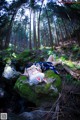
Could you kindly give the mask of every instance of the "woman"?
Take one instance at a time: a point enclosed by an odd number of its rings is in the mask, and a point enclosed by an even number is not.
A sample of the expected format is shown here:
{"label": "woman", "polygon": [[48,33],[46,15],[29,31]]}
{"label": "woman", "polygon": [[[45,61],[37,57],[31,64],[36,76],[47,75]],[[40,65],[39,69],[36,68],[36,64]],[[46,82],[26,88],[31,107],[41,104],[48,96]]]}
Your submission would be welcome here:
{"label": "woman", "polygon": [[38,84],[38,83],[43,81],[47,83],[46,79],[45,78],[45,74],[43,72],[50,69],[51,70],[52,70],[57,74],[59,74],[57,70],[55,69],[54,65],[61,63],[59,62],[55,62],[53,57],[54,56],[50,55],[47,61],[48,62],[39,62],[32,64],[30,64],[26,67],[23,75],[26,75],[29,79],[29,83],[31,84],[36,83],[34,84]]}

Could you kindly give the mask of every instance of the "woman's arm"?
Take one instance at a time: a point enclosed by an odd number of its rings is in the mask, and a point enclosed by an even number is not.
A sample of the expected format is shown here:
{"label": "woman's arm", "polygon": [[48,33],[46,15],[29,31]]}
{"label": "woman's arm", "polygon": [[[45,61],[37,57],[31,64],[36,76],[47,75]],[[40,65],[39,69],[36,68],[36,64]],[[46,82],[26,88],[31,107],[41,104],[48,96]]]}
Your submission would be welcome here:
{"label": "woman's arm", "polygon": [[25,67],[24,73],[21,75],[27,76],[28,78],[28,73]]}

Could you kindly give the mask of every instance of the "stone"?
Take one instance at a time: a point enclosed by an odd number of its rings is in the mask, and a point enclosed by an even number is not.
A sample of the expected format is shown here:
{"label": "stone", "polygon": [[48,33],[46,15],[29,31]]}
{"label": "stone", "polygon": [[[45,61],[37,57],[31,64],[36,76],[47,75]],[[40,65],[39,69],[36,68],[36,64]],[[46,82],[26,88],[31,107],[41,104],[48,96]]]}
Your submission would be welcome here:
{"label": "stone", "polygon": [[25,76],[20,76],[17,80],[14,87],[19,94],[24,97],[28,100],[36,104],[37,105],[42,105],[40,104],[47,102],[47,101],[51,102],[49,101],[54,101],[58,96],[61,89],[61,80],[59,76],[55,74],[52,70],[49,70],[45,72],[45,76],[48,82],[46,83],[42,82],[37,85],[30,85],[29,82],[28,78]]}
{"label": "stone", "polygon": [[6,65],[4,69],[4,71],[2,75],[4,78],[9,79],[17,78],[18,75],[19,77],[20,73],[21,72],[17,72],[14,68],[7,64]]}
{"label": "stone", "polygon": [[[24,112],[19,115],[19,117],[23,118],[25,120],[44,120],[46,115],[50,112],[49,111],[37,110],[33,110],[35,111],[28,112]],[[51,112],[50,115],[54,113],[52,112]]]}

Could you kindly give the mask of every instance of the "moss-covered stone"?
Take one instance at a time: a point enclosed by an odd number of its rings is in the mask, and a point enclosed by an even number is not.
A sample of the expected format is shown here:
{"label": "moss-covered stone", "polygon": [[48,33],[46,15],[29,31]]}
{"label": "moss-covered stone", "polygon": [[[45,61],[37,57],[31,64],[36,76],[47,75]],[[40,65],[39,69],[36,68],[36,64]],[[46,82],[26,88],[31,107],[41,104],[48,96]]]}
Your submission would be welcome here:
{"label": "moss-covered stone", "polygon": [[[54,72],[50,70],[45,72],[45,76],[48,78],[46,79],[51,78],[51,79],[55,78],[56,80],[52,82],[46,83],[48,84],[44,83],[41,83],[37,85],[33,85],[31,86],[30,87],[29,82],[27,78],[28,77],[23,76],[19,76],[21,77],[17,80],[14,88],[18,91],[20,95],[24,97],[30,101],[36,103],[34,104],[39,105],[44,102],[49,101],[54,101],[55,98],[56,100],[56,96],[57,98],[61,87],[61,80],[59,76],[55,74],[54,73]],[[51,86],[52,86],[58,89],[57,93],[55,90],[54,91]]]}
{"label": "moss-covered stone", "polygon": [[17,55],[17,59],[21,59],[29,57],[31,54],[32,53],[28,50],[26,50],[21,53]]}
{"label": "moss-covered stone", "polygon": [[17,81],[14,87],[19,93],[20,95],[26,98],[31,101],[35,102],[36,99],[37,101],[37,96],[35,92],[34,90],[33,92],[32,86],[29,85],[28,80],[26,76],[20,76],[20,77]]}
{"label": "moss-covered stone", "polygon": [[58,89],[59,92],[61,89],[61,79],[59,75],[55,74],[52,70],[49,70],[45,72],[45,77],[47,78],[51,78],[56,80],[51,84]]}

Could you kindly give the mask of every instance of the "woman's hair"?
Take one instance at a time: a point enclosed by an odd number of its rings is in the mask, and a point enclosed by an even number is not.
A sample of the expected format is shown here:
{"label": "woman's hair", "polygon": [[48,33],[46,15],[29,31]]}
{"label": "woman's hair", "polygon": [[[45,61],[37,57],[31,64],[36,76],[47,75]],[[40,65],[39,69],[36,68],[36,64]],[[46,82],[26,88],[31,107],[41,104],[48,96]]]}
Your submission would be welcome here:
{"label": "woman's hair", "polygon": [[32,66],[34,64],[31,62],[29,62],[26,64],[26,68],[28,68]]}

